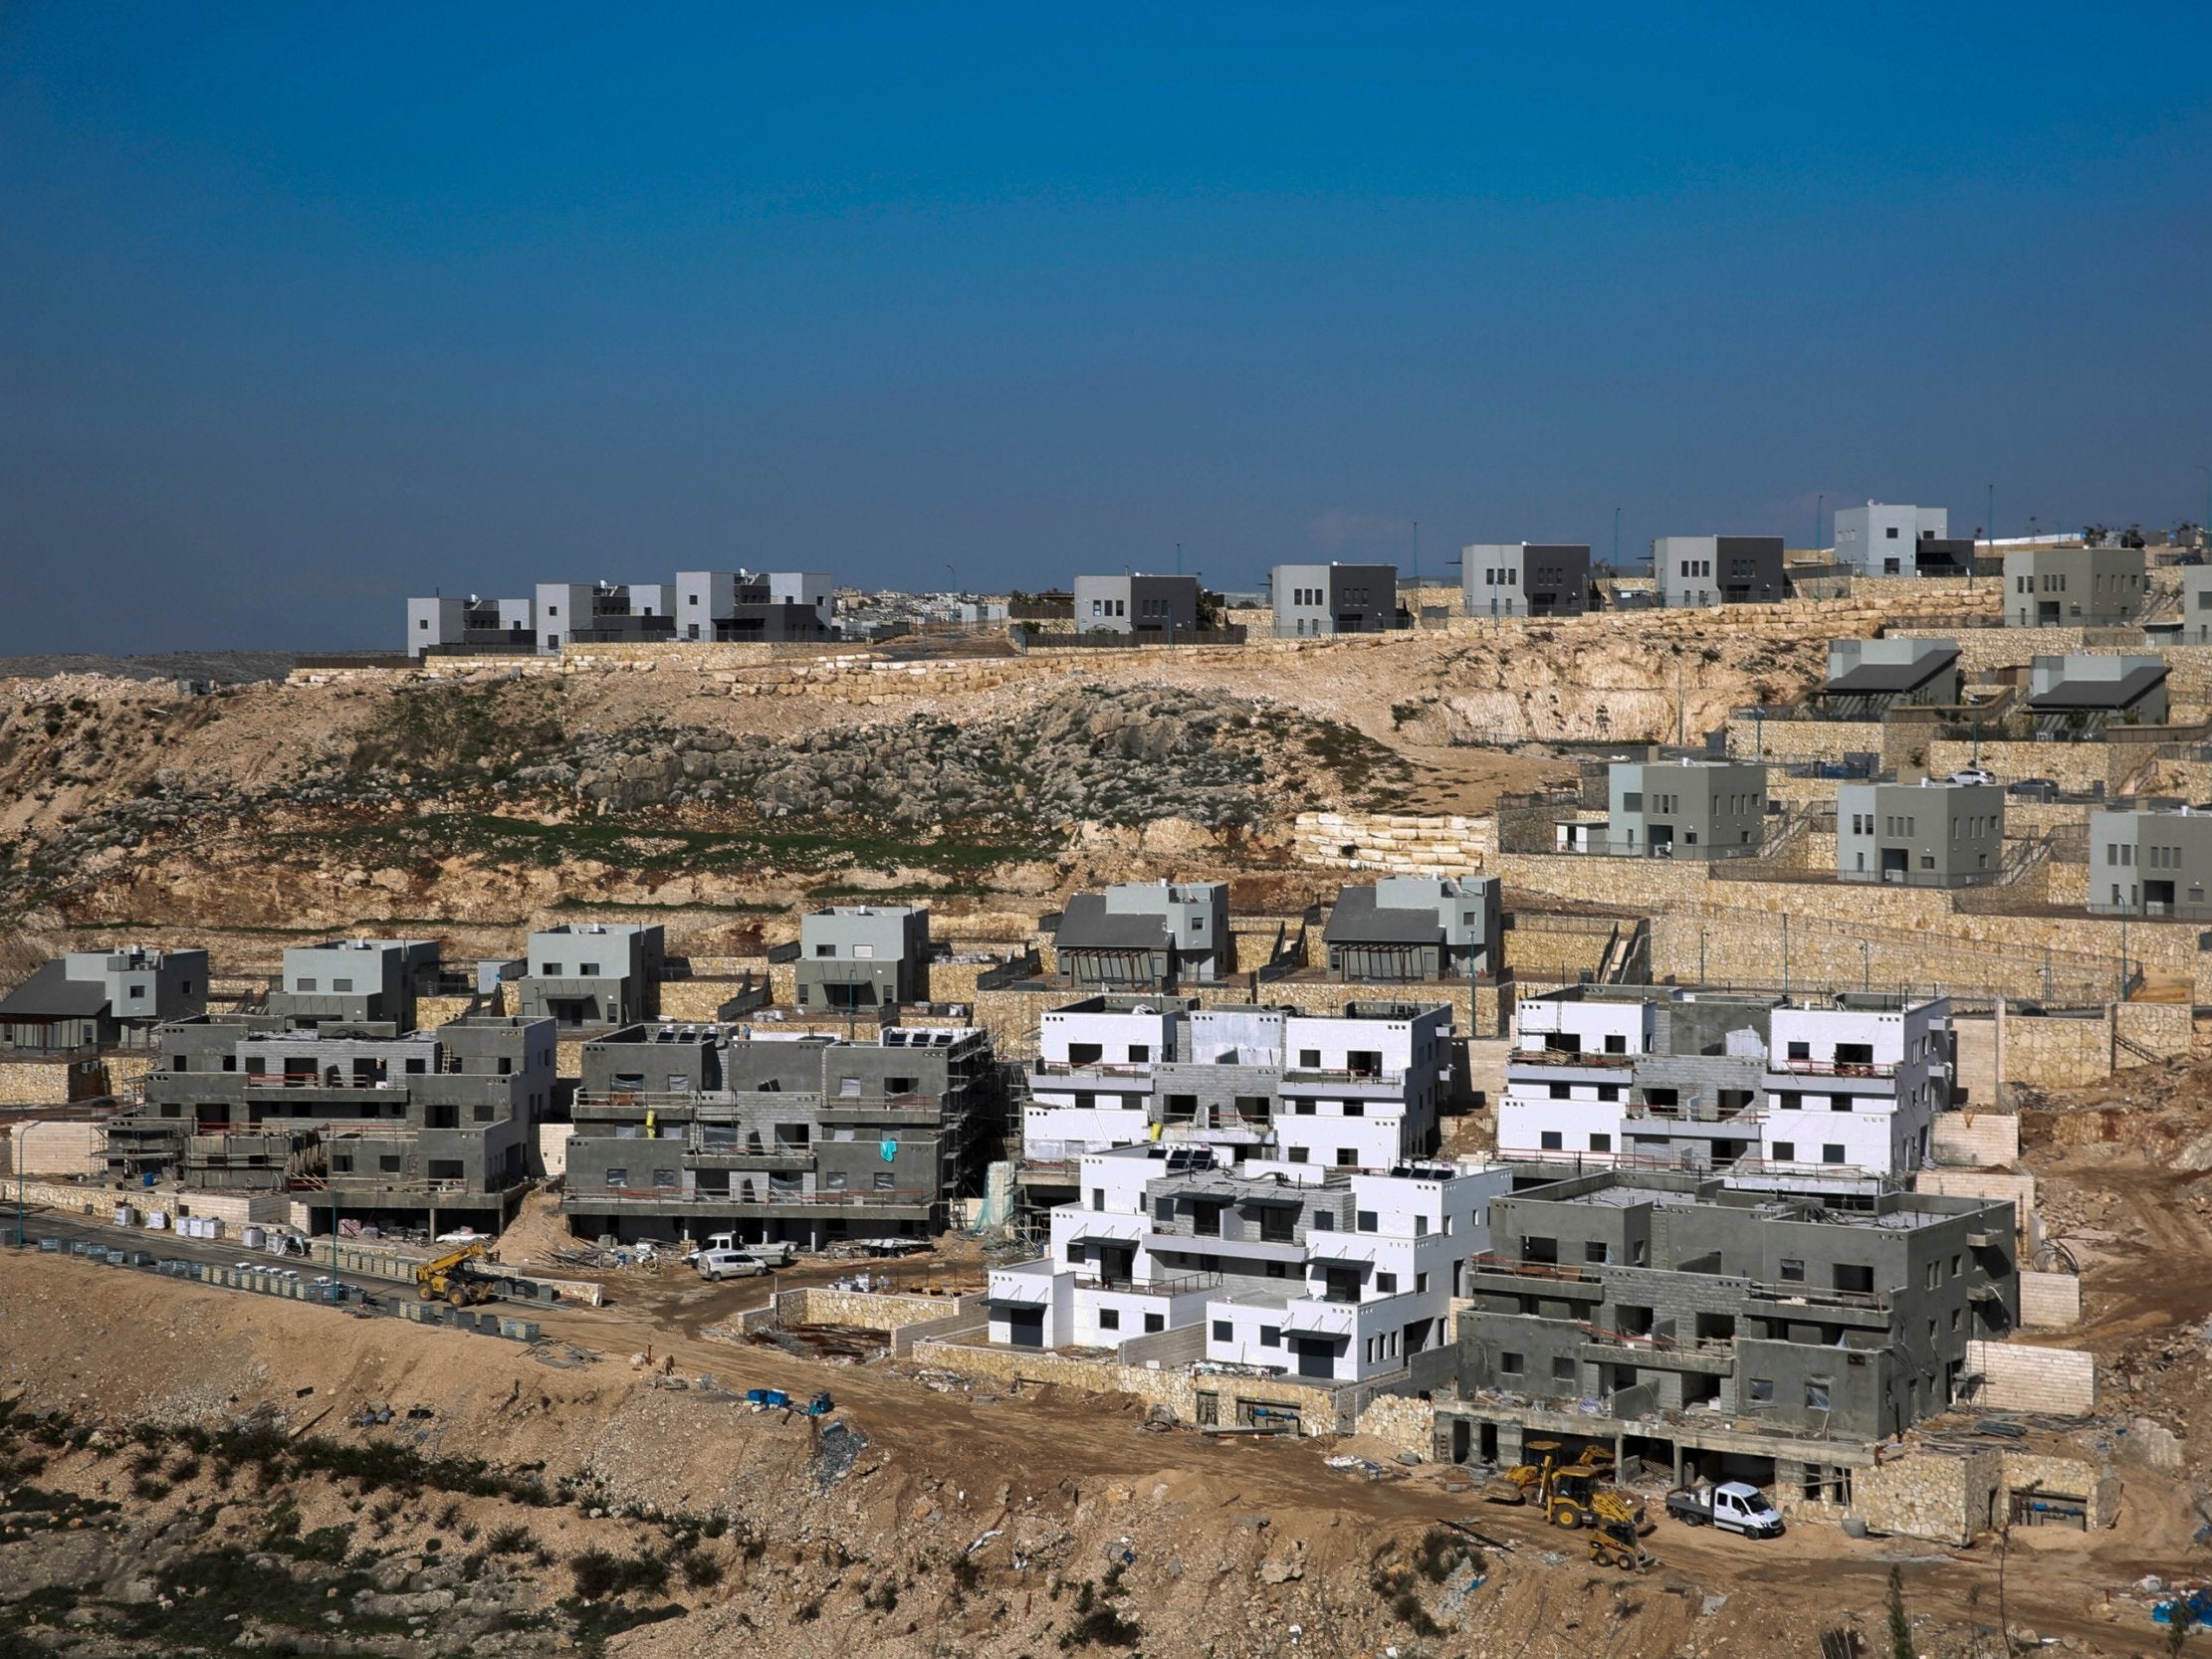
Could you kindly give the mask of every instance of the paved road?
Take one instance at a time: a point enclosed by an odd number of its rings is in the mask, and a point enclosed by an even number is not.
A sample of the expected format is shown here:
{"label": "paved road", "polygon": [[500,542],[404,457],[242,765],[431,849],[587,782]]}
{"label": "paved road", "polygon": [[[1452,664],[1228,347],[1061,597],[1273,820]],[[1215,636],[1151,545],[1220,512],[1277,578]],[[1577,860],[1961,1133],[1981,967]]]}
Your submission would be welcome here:
{"label": "paved road", "polygon": [[[25,1217],[24,1233],[34,1244],[45,1236],[150,1253],[156,1259],[179,1259],[212,1266],[296,1270],[304,1280],[334,1277],[329,1257],[278,1257],[265,1251],[249,1251],[239,1240],[200,1240],[165,1230],[119,1227],[99,1218],[33,1207]],[[345,1270],[334,1275],[340,1282],[359,1288],[383,1305],[413,1297],[412,1287],[396,1281]],[[12,1209],[0,1221],[0,1240],[12,1240],[16,1221]]]}

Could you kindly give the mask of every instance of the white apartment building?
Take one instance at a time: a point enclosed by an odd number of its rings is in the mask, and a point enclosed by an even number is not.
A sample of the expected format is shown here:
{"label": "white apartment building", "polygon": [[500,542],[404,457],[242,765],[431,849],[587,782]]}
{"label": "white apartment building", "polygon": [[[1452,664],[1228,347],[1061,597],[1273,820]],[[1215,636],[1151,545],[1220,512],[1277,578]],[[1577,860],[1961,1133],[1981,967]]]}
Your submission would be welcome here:
{"label": "white apartment building", "polygon": [[[1354,1382],[1404,1371],[1422,1354],[1445,1348],[1451,1298],[1463,1293],[1468,1261],[1488,1250],[1488,1202],[1510,1189],[1508,1168],[1406,1162],[1386,1172],[1350,1172],[1271,1159],[1237,1161],[1228,1147],[1139,1145],[1084,1156],[1078,1201],[1052,1211],[1049,1255],[991,1272],[991,1340],[1015,1347],[1107,1348],[1181,1363],[1195,1358],[1325,1381]],[[1141,1341],[1189,1333],[1182,1343],[1142,1345]]]}
{"label": "white apartment building", "polygon": [[1093,1152],[1149,1141],[1228,1146],[1294,1163],[1345,1169],[1377,1169],[1428,1152],[1449,1077],[1450,1011],[1444,1004],[1351,1003],[1342,1014],[1315,1015],[1255,1006],[1200,1007],[1192,997],[1104,993],[1044,1014],[1022,1114],[1023,1164],[1062,1162]]}
{"label": "white apartment building", "polygon": [[1950,1106],[1953,1077],[1949,1002],[1944,998],[1901,1005],[1891,995],[1847,995],[1819,1005],[1786,1004],[1779,999],[1678,990],[1608,994],[1574,986],[1557,994],[1522,1000],[1498,1116],[1497,1146],[1506,1158],[1561,1158],[1587,1165],[1666,1166],[1700,1170],[1902,1175],[1926,1163],[1933,1117]]}

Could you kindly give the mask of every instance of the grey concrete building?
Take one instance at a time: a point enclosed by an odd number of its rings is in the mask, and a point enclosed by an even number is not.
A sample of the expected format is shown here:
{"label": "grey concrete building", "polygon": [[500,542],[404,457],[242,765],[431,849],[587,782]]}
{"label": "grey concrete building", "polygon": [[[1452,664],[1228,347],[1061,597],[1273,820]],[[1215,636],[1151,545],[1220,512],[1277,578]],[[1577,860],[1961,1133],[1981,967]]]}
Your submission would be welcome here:
{"label": "grey concrete building", "polygon": [[1942,545],[1946,550],[1942,562],[1951,564],[1947,510],[1869,502],[1865,505],[1840,508],[1834,513],[1835,560],[1855,574],[1870,576],[1912,576],[1921,573],[1920,550],[1923,545]]}
{"label": "grey concrete building", "polygon": [[2004,620],[2013,627],[2063,626],[2068,627],[2132,626],[2138,622],[2148,596],[2144,548],[2081,547],[2036,547],[2007,551],[2003,557]]}
{"label": "grey concrete building", "polygon": [[1111,575],[1080,575],[1075,578],[1073,602],[1074,625],[1078,634],[1157,635],[1164,641],[1175,635],[1192,633],[1199,627],[1200,587],[1196,576],[1130,573]]}
{"label": "grey concrete building", "polygon": [[2091,910],[2100,914],[2178,917],[2190,920],[2212,919],[2212,902],[2206,897],[2212,886],[2212,814],[2185,807],[2168,810],[2092,811],[2089,823],[2089,890]]}
{"label": "grey concrete building", "polygon": [[1341,887],[1323,930],[1329,971],[1346,979],[1386,982],[1494,976],[1503,957],[1501,884],[1496,878],[1386,877],[1372,884]]}
{"label": "grey concrete building", "polygon": [[770,643],[830,639],[834,629],[833,579],[826,572],[767,572],[698,570],[677,572],[674,604],[675,638],[681,642]]}
{"label": "grey concrete building", "polygon": [[1397,597],[1397,568],[1388,564],[1277,564],[1271,574],[1272,604],[1276,637],[1299,637],[1382,632],[1410,625],[1410,617],[1400,609]]}
{"label": "grey concrete building", "polygon": [[289,947],[285,950],[281,985],[270,992],[268,1012],[294,1027],[313,1029],[327,1023],[389,1025],[397,1033],[414,1029],[416,997],[434,992],[440,971],[440,949],[435,941],[362,937]]}
{"label": "grey concrete building", "polygon": [[1215,982],[1235,971],[1226,883],[1180,883],[1118,884],[1099,894],[1077,894],[1069,900],[1054,935],[1059,971],[1079,988],[1100,990],[1175,989],[1178,985]]}
{"label": "grey concrete building", "polygon": [[2182,566],[2179,573],[2180,619],[2174,643],[2191,644],[2212,644],[2212,564],[2198,563]]}
{"label": "grey concrete building", "polygon": [[567,643],[646,643],[672,641],[677,637],[675,584],[542,583],[536,585],[535,606],[539,653],[557,656]]}
{"label": "grey concrete building", "polygon": [[529,1017],[551,1018],[563,1027],[622,1025],[657,1016],[665,960],[664,932],[659,925],[601,924],[562,925],[529,935],[527,972],[515,981],[518,1012]]}
{"label": "grey concrete building", "polygon": [[328,1026],[320,1030],[292,1028],[273,1016],[247,1014],[171,1022],[157,1032],[158,1063],[146,1076],[144,1105],[109,1126],[110,1174],[133,1181],[151,1173],[199,1189],[256,1192],[312,1191],[311,1214],[324,1227],[333,1207],[343,1219],[410,1225],[467,1223],[497,1230],[530,1178],[535,1126],[551,1107],[555,1071],[555,1030],[551,1021],[482,1015],[451,1022],[432,1033]]}
{"label": "grey concrete building", "polygon": [[767,1037],[737,1026],[630,1026],[584,1044],[562,1211],[578,1235],[671,1238],[735,1231],[747,1239],[783,1239],[814,1247],[842,1238],[934,1235],[952,1224],[955,1200],[981,1193],[986,1164],[998,1153],[1003,1132],[1002,1098],[990,1037],[981,1030],[885,1028],[875,1042],[855,1042],[818,1034]]}
{"label": "grey concrete building", "polygon": [[199,949],[150,950],[139,946],[105,946],[50,959],[0,1001],[0,1047],[21,1052],[57,1052],[93,1048],[145,1046],[160,1023],[205,1013],[209,971],[208,953]]}
{"label": "grey concrete building", "polygon": [[1891,707],[1956,706],[1963,696],[1963,675],[1959,665],[1960,652],[1955,640],[1894,637],[1890,638],[1831,640],[1828,653],[1828,676],[1818,695],[1823,712],[1843,719],[1878,719]]}
{"label": "grey concrete building", "polygon": [[1755,763],[1676,760],[1613,763],[1609,769],[1608,851],[1627,856],[1705,859],[1755,856],[1763,846],[1767,807],[1766,766]]}
{"label": "grey concrete building", "polygon": [[1658,604],[1673,608],[1748,603],[1777,603],[1788,596],[1781,536],[1659,536],[1653,541],[1653,568]]}
{"label": "grey concrete building", "polygon": [[1469,544],[1461,550],[1464,613],[1470,617],[1571,616],[1585,614],[1591,603],[1591,556],[1588,544]]}
{"label": "grey concrete building", "polygon": [[1791,1195],[1687,1175],[1613,1171],[1567,1178],[1490,1201],[1491,1256],[1471,1265],[1458,1330],[1458,1393],[1499,1392],[1438,1403],[1438,1454],[1458,1462],[1519,1462],[1525,1435],[1567,1433],[1690,1476],[1772,1483],[1778,1474],[1834,1469],[1820,1442],[1865,1446],[1943,1410],[1970,1390],[1967,1344],[2006,1335],[2018,1320],[2013,1204],[1901,1191]]}
{"label": "grey concrete building", "polygon": [[1962,784],[1923,780],[1916,783],[1878,782],[1840,785],[1837,794],[1837,869],[1839,880],[1949,888],[1994,882],[2003,871],[2004,790],[1995,784]]}
{"label": "grey concrete building", "polygon": [[851,906],[825,908],[806,914],[801,921],[800,956],[795,966],[795,1001],[799,1007],[814,1010],[874,1009],[926,999],[929,948],[929,912],[918,908]]}
{"label": "grey concrete building", "polygon": [[406,652],[417,658],[434,649],[445,652],[530,655],[537,651],[534,601],[529,598],[486,599],[473,595],[465,597],[411,597],[407,602]]}
{"label": "grey concrete building", "polygon": [[2163,724],[2169,715],[2168,668],[2162,656],[2155,654],[2071,653],[2063,655],[2037,655],[2031,661],[2027,705],[2042,725],[2054,728],[2101,726],[2107,724]]}

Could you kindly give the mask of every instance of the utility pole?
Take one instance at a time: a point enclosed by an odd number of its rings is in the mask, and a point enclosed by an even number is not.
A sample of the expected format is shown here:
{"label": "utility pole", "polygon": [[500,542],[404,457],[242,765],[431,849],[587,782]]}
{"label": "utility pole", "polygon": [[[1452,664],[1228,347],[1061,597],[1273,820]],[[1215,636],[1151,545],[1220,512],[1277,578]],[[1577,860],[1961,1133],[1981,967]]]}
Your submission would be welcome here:
{"label": "utility pole", "polygon": [[1623,509],[1617,505],[1614,517],[1613,550],[1611,575],[1618,581],[1620,574],[1620,539]]}
{"label": "utility pole", "polygon": [[2212,550],[2212,465],[2197,464],[2196,469],[2206,475],[2206,504],[2205,518],[2199,522],[2199,549]]}
{"label": "utility pole", "polygon": [[1686,746],[1686,710],[1683,666],[1678,660],[1677,665],[1677,747]]}
{"label": "utility pole", "polygon": [[1822,547],[1822,523],[1825,501],[1825,493],[1817,495],[1815,533],[1813,547],[1816,552]]}
{"label": "utility pole", "polygon": [[1415,519],[1412,523],[1412,580],[1414,600],[1413,611],[1414,630],[1419,631],[1422,621],[1422,591],[1419,564],[1420,543],[1419,536],[1419,521]]}

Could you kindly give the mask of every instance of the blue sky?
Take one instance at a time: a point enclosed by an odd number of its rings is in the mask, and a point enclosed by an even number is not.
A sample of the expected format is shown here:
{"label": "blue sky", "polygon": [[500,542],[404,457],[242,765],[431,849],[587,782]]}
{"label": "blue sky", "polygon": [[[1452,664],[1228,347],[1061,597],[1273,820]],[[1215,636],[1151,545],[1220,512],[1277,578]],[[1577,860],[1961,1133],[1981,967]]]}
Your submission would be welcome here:
{"label": "blue sky", "polygon": [[1969,532],[1995,485],[1997,527],[2197,518],[2212,457],[2212,12],[2203,7],[1594,8],[1530,18],[1463,7],[942,8],[106,6],[74,0],[0,8],[0,653],[395,644],[408,592],[516,592],[533,579],[660,579],[681,565],[806,565],[875,585],[1044,586],[1085,568],[1184,567],[1244,587],[1280,558],[1410,556],[1417,519],[1425,571],[1470,540],[1579,539],[1635,551],[1662,532],[1812,533],[1818,497],[1942,503]]}

